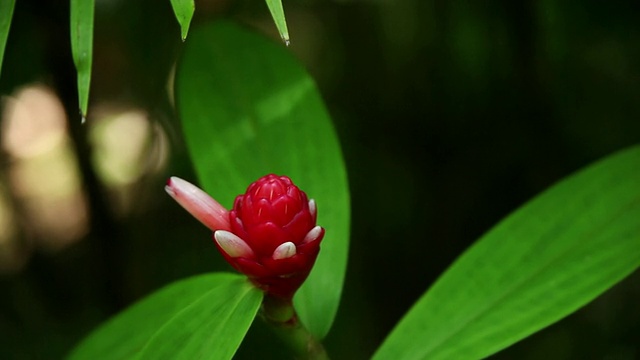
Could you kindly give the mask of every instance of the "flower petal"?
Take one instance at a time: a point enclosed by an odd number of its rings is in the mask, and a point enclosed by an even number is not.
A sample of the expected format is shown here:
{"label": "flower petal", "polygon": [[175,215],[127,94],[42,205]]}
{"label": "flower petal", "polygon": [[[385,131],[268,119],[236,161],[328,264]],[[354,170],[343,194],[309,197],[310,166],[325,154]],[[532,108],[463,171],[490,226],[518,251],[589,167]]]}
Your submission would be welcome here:
{"label": "flower petal", "polygon": [[319,239],[321,239],[324,234],[324,230],[321,226],[316,226],[310,230],[305,236],[302,242],[302,244],[310,243]]}
{"label": "flower petal", "polygon": [[273,253],[272,258],[275,260],[279,260],[288,258],[292,257],[297,254],[296,253],[296,247],[294,243],[290,242],[285,242],[276,248]]}
{"label": "flower petal", "polygon": [[228,231],[221,230],[214,232],[214,237],[217,244],[231,257],[243,257],[247,258],[255,256],[254,255],[253,251],[246,242],[234,234]]}
{"label": "flower petal", "polygon": [[313,223],[316,223],[317,219],[317,207],[314,199],[310,199],[308,203],[309,211],[311,215]]}

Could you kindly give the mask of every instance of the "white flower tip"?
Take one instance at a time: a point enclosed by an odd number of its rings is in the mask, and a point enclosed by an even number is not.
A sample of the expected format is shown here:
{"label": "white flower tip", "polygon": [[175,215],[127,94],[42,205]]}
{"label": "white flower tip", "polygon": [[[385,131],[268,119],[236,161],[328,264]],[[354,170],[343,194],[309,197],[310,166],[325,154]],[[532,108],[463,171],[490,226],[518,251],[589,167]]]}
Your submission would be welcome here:
{"label": "white flower tip", "polygon": [[223,230],[219,230],[214,232],[214,238],[216,242],[229,256],[234,257],[249,257],[253,256],[253,251],[246,242],[236,235],[228,231]]}
{"label": "white flower tip", "polygon": [[284,259],[292,257],[297,254],[296,253],[296,247],[294,243],[290,242],[285,242],[276,248],[272,256],[273,259],[276,260]]}
{"label": "white flower tip", "polygon": [[314,199],[310,199],[308,203],[309,209],[310,212],[313,218],[317,217],[316,216],[317,210],[316,204]]}
{"label": "white flower tip", "polygon": [[[175,199],[176,195],[175,191],[173,189],[170,185],[166,185],[164,188],[167,193],[173,198]],[[168,181],[171,182],[171,181],[172,180]]]}
{"label": "white flower tip", "polygon": [[167,182],[164,189],[169,195],[177,201],[180,193],[179,189],[183,189],[182,191],[183,193],[187,189],[191,187],[195,187],[194,185],[178,177],[172,176]]}
{"label": "white flower tip", "polygon": [[316,226],[310,230],[305,236],[302,242],[303,244],[312,242],[317,240],[321,234],[322,233],[322,229],[320,226]]}
{"label": "white flower tip", "polygon": [[165,190],[171,194],[169,195],[173,195],[177,194],[176,189],[187,189],[196,186],[176,176],[173,176],[168,179],[166,187],[165,185]]}

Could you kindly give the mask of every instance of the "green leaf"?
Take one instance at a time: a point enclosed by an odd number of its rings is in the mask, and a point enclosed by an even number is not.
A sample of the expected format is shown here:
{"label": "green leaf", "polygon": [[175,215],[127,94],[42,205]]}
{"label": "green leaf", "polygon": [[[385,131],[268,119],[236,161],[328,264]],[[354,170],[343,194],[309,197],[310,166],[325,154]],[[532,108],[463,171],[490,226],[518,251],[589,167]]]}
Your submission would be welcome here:
{"label": "green leaf", "polygon": [[222,204],[230,208],[235,197],[244,192],[249,184],[267,173],[287,175],[318,204],[318,224],[326,228],[326,233],[317,262],[309,277],[294,299],[296,308],[303,322],[315,336],[322,337],[328,332],[337,310],[346,268],[349,233],[349,196],[345,169],[338,141],[330,120],[314,82],[299,63],[282,47],[257,34],[229,22],[221,21],[193,30],[177,72],[176,87],[176,98],[187,144],[201,183],[208,192]]}
{"label": "green leaf", "polygon": [[15,4],[15,0],[4,0],[0,2],[0,72],[2,66],[4,53],[9,32],[12,19],[13,12]]}
{"label": "green leaf", "polygon": [[195,10],[195,5],[194,0],[170,0],[176,17],[181,27],[181,36],[183,41],[186,39],[191,21]]}
{"label": "green leaf", "polygon": [[586,304],[635,270],[640,264],[640,147],[634,147],[604,159],[565,179],[532,200],[494,227],[458,259],[420,299],[387,338],[374,359],[479,359],[494,353],[557,321]]}
{"label": "green leaf", "polygon": [[279,33],[282,39],[286,45],[289,45],[289,35],[286,21],[282,4],[281,0],[266,0],[266,2]]}
{"label": "green leaf", "polygon": [[94,0],[71,0],[71,19],[70,23],[71,29],[71,42],[72,54],[77,73],[77,82],[80,110],[84,119],[87,113],[92,63],[93,34],[94,22]]}
{"label": "green leaf", "polygon": [[242,275],[223,273],[215,273],[196,276],[174,283],[156,292],[114,317],[91,334],[76,347],[69,358],[77,359],[231,359],[249,328],[262,301],[262,292],[250,284]]}

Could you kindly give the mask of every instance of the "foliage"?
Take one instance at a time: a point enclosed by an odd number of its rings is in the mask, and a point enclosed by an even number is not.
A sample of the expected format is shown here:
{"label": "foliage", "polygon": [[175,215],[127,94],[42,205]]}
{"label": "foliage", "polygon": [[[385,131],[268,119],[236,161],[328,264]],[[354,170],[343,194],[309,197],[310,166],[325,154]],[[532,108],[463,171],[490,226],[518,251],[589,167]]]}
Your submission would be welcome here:
{"label": "foliage", "polygon": [[9,0],[1,3],[0,6],[0,69],[1,71],[2,62],[7,39],[10,27],[13,10],[15,6],[15,0]]}
{"label": "foliage", "polygon": [[266,173],[286,174],[319,204],[318,224],[329,230],[322,243],[320,254],[310,276],[296,296],[296,306],[303,320],[314,334],[323,337],[328,331],[338,308],[346,267],[349,233],[349,203],[346,175],[337,139],[324,106],[313,81],[285,49],[254,33],[227,22],[217,22],[197,30],[192,36],[186,49],[177,74],[176,96],[187,142],[196,170],[205,189],[230,209],[235,195],[243,192],[248,184]]}
{"label": "foliage", "polygon": [[146,359],[156,359],[165,357],[191,359],[213,359],[230,358],[235,352],[256,314],[262,299],[262,293],[240,275],[218,273],[197,276],[174,283],[158,291],[111,320],[96,331],[76,348],[69,359],[85,359],[90,358],[113,359],[135,358]]}
{"label": "foliage", "polygon": [[[640,191],[639,182],[640,148],[636,147],[612,156],[559,183],[504,220],[467,251],[435,284],[403,319],[376,355],[377,359],[484,358],[573,312],[635,270],[640,264]],[[185,129],[185,137],[201,180],[210,193],[220,193],[223,203],[231,204],[231,194],[242,192],[242,186],[261,174],[271,172],[288,174],[302,183],[331,217],[321,216],[319,222],[331,230],[330,240],[324,243],[321,258],[296,300],[303,321],[316,336],[322,337],[328,332],[338,305],[346,261],[348,205],[345,176],[335,135],[312,81],[284,49],[252,33],[228,22],[215,22],[194,32],[183,56],[177,75],[177,104]],[[182,323],[170,324],[163,329],[182,329]]]}
{"label": "foliage", "polygon": [[454,358],[484,358],[577,310],[640,266],[640,189],[637,185],[640,177],[637,167],[640,162],[640,147],[636,146],[609,157],[567,178],[532,200],[494,227],[456,261],[418,302],[391,334],[376,355],[378,359],[403,358],[445,359]]}
{"label": "foliage", "polygon": [[[177,146],[174,172],[188,173],[227,208],[251,181],[269,172],[289,176],[318,203],[320,225],[328,229],[317,264],[294,300],[302,325],[344,358],[405,359],[485,358],[530,337],[524,344],[544,344],[543,329],[580,310],[623,280],[635,281],[640,260],[640,149],[638,144],[635,97],[640,91],[631,84],[634,54],[616,34],[626,27],[624,17],[595,45],[573,41],[558,24],[563,13],[577,14],[569,20],[588,29],[589,19],[565,5],[545,1],[526,11],[514,5],[506,12],[535,17],[538,36],[507,31],[527,27],[509,23],[508,17],[472,4],[428,8],[432,2],[407,1],[381,6],[374,42],[362,35],[340,38],[338,31],[329,43],[314,37],[313,21],[295,32],[296,41],[290,49],[260,33],[254,19],[220,19],[218,12],[193,23],[194,1],[170,1],[185,46],[173,45],[178,51],[147,52],[156,45],[140,41],[143,31],[136,31],[133,49],[139,62],[131,83],[149,83],[147,90],[132,91],[145,106],[166,116],[178,115],[182,131],[164,123],[176,144],[184,140],[189,158]],[[195,224],[171,212],[170,221],[152,220],[130,243],[105,229],[106,246],[96,246],[92,256],[104,256],[104,289],[109,294],[119,282],[137,290],[105,306],[94,293],[86,323],[74,324],[73,336],[49,327],[28,326],[18,334],[39,331],[61,337],[58,355],[107,314],[163,284],[168,284],[102,324],[72,350],[69,358],[230,358],[256,345],[263,294],[241,276],[214,271],[225,269],[202,250],[214,252],[205,232],[194,235]],[[77,99],[83,116],[87,114],[93,61],[102,61],[94,49],[94,0],[70,1],[70,52],[77,71]],[[0,66],[6,42],[8,60],[15,70],[16,58],[32,61],[33,57],[23,56],[24,32],[9,31],[15,1],[0,4]],[[288,44],[289,35],[281,1],[266,1],[281,38]],[[13,318],[45,323],[52,320],[31,310],[18,310],[0,322],[0,330],[10,327]],[[173,99],[159,101],[160,76],[171,73]],[[32,280],[25,274],[5,299],[38,299],[20,290]],[[78,297],[103,285],[87,276],[71,291]],[[341,7],[350,22],[366,24],[370,21]],[[609,317],[635,319],[638,315],[628,307]],[[26,80],[11,72],[4,89]],[[271,340],[254,351],[272,350],[280,343]],[[168,218],[171,206],[162,206],[154,216]],[[84,163],[87,184],[95,183],[89,165]],[[141,18],[130,13],[117,16],[121,22]],[[128,226],[115,220],[94,227]],[[80,150],[84,131],[73,130]],[[36,263],[35,274],[54,265]],[[478,234],[501,217],[505,218],[483,235]],[[127,266],[107,260],[131,258]],[[67,114],[74,105],[68,95],[65,99]],[[606,89],[627,89],[617,96]],[[247,10],[233,7],[225,15]],[[624,299],[638,297],[630,289]],[[411,310],[400,315],[417,298]]]}
{"label": "foliage", "polygon": [[83,116],[87,114],[93,55],[93,37],[95,0],[71,0],[71,22],[70,26],[71,32],[71,45],[74,63],[77,70],[77,79],[80,109]]}
{"label": "foliage", "polygon": [[177,19],[181,27],[181,36],[183,41],[186,40],[189,28],[193,15],[195,11],[195,5],[194,0],[171,0],[172,6]]}

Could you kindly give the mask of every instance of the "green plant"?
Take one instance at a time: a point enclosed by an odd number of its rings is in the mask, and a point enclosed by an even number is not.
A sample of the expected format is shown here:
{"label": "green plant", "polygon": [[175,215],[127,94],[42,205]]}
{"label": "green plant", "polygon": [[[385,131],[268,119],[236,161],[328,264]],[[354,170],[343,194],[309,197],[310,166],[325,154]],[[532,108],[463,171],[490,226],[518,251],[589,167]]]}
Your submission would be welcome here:
{"label": "green plant", "polygon": [[[567,178],[529,202],[497,225],[459,258],[421,298],[392,332],[374,356],[378,359],[482,358],[502,349],[573,312],[634,271],[640,263],[640,195],[637,167],[640,162],[640,148],[633,147],[602,160]],[[193,31],[177,72],[176,96],[187,142],[202,185],[223,204],[228,204],[252,180],[268,172],[287,174],[316,200],[320,209],[317,221],[328,230],[317,265],[294,300],[302,322],[319,340],[329,332],[338,305],[346,263],[349,209],[345,172],[336,137],[313,81],[286,50],[254,33],[229,22],[218,21]],[[100,329],[79,346],[72,358],[87,358],[115,347],[126,348],[133,356],[143,340],[135,336],[129,343],[117,335],[125,328],[137,329],[151,339],[144,348],[142,357],[183,356],[188,359],[197,356],[216,358],[229,357],[240,343],[262,301],[261,292],[234,275],[216,275],[212,274],[172,285],[137,305]],[[164,306],[165,294],[180,286],[187,288],[189,295],[181,297],[185,304],[173,305],[175,315],[161,325],[140,321],[141,316],[150,316],[154,307]],[[210,312],[209,323],[224,318],[223,325],[235,330],[201,340],[206,325],[193,321]],[[213,304],[200,300],[211,293],[197,291],[205,280],[210,288],[228,287],[234,299]],[[185,346],[157,346],[170,338],[183,339]],[[393,244],[389,244],[389,256],[403,256],[393,252]],[[223,336],[228,347],[220,347],[219,336]],[[247,311],[237,311],[237,306],[247,307]]]}
{"label": "green plant", "polygon": [[[505,218],[459,257],[406,314],[373,356],[377,359],[415,359],[484,358],[524,338],[580,308],[637,269],[640,264],[640,173],[640,148],[635,146],[611,155],[562,180]],[[347,263],[350,215],[350,203],[346,170],[336,134],[314,81],[285,48],[233,22],[216,20],[192,31],[178,66],[175,86],[176,106],[182,123],[184,135],[201,186],[222,204],[228,205],[254,180],[268,173],[285,174],[316,200],[319,208],[318,221],[327,231],[316,266],[293,300],[305,331],[280,331],[303,356],[325,356],[324,352],[305,352],[309,333],[317,343],[329,333],[339,305]],[[70,358],[232,358],[264,301],[264,294],[238,274],[214,273],[189,278],[172,284],[132,306],[93,332],[70,354]],[[179,17],[185,39],[192,12]],[[392,242],[386,244],[388,256],[402,257]]]}

